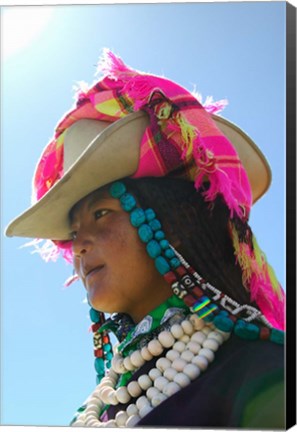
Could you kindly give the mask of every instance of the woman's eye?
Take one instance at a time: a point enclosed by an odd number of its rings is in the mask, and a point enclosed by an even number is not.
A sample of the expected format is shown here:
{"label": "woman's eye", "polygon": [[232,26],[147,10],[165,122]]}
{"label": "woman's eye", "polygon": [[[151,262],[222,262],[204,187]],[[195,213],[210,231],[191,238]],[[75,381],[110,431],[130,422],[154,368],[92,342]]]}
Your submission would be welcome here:
{"label": "woman's eye", "polygon": [[109,212],[109,210],[105,209],[99,209],[101,210],[97,210],[94,212],[94,216],[96,220],[101,218],[103,216]]}

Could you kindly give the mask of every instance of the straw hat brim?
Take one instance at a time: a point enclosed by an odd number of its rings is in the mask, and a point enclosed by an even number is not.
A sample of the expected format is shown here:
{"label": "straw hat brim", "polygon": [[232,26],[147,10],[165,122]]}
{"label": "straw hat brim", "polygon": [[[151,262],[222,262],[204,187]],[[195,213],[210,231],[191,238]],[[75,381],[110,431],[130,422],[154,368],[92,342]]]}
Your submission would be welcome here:
{"label": "straw hat brim", "polygon": [[[41,199],[15,219],[7,226],[5,234],[10,237],[14,236],[58,240],[66,240],[70,238],[70,232],[68,216],[71,208],[80,200],[93,191],[111,182],[134,174],[138,166],[140,150],[140,141],[148,122],[148,116],[143,112],[138,112],[127,115],[122,119],[111,124],[93,138],[68,169],[63,176]],[[271,181],[271,171],[267,160],[253,141],[240,128],[223,118],[213,115],[216,124],[234,145],[245,168],[252,188],[253,204],[267,191]],[[80,120],[76,127],[86,129],[86,122],[97,122],[93,120]]]}

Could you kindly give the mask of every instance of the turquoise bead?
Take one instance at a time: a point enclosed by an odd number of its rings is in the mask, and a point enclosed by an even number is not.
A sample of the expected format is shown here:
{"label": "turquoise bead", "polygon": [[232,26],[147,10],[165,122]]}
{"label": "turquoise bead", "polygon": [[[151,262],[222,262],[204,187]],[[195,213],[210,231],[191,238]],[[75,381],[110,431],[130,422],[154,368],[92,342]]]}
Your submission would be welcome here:
{"label": "turquoise bead", "polygon": [[169,249],[166,249],[164,253],[165,255],[168,259],[171,259],[175,257],[175,255],[172,249],[168,248]]}
{"label": "turquoise bead", "polygon": [[90,318],[92,322],[96,323],[100,321],[100,313],[94,309],[92,307],[89,312]]}
{"label": "turquoise bead", "polygon": [[260,334],[260,330],[258,326],[254,325],[255,324],[248,323],[242,320],[238,320],[234,328],[234,333],[238,336],[244,339],[251,340],[256,340],[258,339]]}
{"label": "turquoise bead", "polygon": [[156,231],[154,237],[155,235],[155,239],[159,241],[165,238],[165,235],[163,231],[159,230],[160,231]]}
{"label": "turquoise bead", "polygon": [[95,361],[95,369],[98,374],[99,375],[103,374],[104,375],[105,368],[104,367],[104,360],[101,358],[96,358]]}
{"label": "turquoise bead", "polygon": [[105,344],[104,343],[103,348],[104,352],[111,352],[112,349],[111,344],[107,344],[109,343]]}
{"label": "turquoise bead", "polygon": [[145,212],[140,208],[135,208],[137,209],[132,210],[130,214],[130,220],[131,224],[135,227],[138,227],[142,225],[146,220]]}
{"label": "turquoise bead", "polygon": [[165,249],[169,248],[169,244],[168,240],[164,239],[162,240],[160,240],[160,245],[162,249],[167,250]]}
{"label": "turquoise bead", "polygon": [[138,229],[138,233],[141,240],[146,243],[153,239],[153,232],[151,228],[147,224],[144,224]]}
{"label": "turquoise bead", "polygon": [[158,219],[154,219],[148,223],[150,227],[151,227],[153,231],[157,231],[161,229],[161,224],[159,220]]}
{"label": "turquoise bead", "polygon": [[177,258],[175,257],[170,260],[170,264],[172,268],[176,268],[180,266],[181,264],[180,260]]}
{"label": "turquoise bead", "polygon": [[105,355],[105,359],[107,360],[111,360],[113,357],[113,356],[112,352],[107,352]]}
{"label": "turquoise bead", "polygon": [[166,260],[161,256],[160,256],[155,259],[155,265],[160,274],[163,275],[170,271],[170,267]]}
{"label": "turquoise bead", "polygon": [[213,313],[211,313],[202,319],[206,322],[213,322],[214,318],[215,318],[215,314]]}
{"label": "turquoise bead", "polygon": [[126,211],[129,212],[133,210],[136,206],[136,200],[131,194],[127,193],[125,193],[125,194],[121,196],[120,200],[122,208]]}
{"label": "turquoise bead", "polygon": [[234,323],[231,319],[227,317],[228,313],[227,312],[225,316],[225,312],[224,314],[222,313],[226,311],[222,311],[221,313],[214,318],[213,322],[216,327],[220,330],[225,332],[229,332],[233,329],[234,325]]}
{"label": "turquoise bead", "polygon": [[109,370],[111,367],[111,361],[107,361],[106,366]]}
{"label": "turquoise bead", "polygon": [[283,331],[276,329],[272,329],[271,332],[270,336],[270,340],[275,343],[282,344],[284,344],[284,335],[285,335]]}
{"label": "turquoise bead", "polygon": [[153,209],[146,209],[145,211],[146,219],[148,222],[152,220],[156,217],[156,215]]}
{"label": "turquoise bead", "polygon": [[120,198],[126,191],[126,187],[124,183],[120,181],[117,181],[112,184],[109,190],[110,195],[114,198]]}
{"label": "turquoise bead", "polygon": [[146,249],[148,253],[151,258],[155,258],[161,255],[161,251],[162,251],[160,246],[158,242],[154,240],[150,240],[152,241],[149,241],[146,247]]}

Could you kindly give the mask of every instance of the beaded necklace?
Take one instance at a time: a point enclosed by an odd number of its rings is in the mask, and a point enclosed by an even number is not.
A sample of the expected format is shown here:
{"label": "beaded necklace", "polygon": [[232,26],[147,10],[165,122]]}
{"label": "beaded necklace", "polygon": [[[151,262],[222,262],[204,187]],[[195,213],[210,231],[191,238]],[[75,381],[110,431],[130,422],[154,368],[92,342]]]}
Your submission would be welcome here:
{"label": "beaded necklace", "polygon": [[[159,328],[158,334],[150,333],[147,344],[125,355],[125,344],[115,346],[112,354],[108,331],[108,327],[104,322],[103,314],[91,309],[91,319],[96,322],[92,327],[94,338],[95,368],[97,372],[97,386],[72,422],[72,426],[109,427],[132,427],[155,407],[182,388],[188,385],[202,373],[214,359],[214,354],[222,343],[228,339],[232,331],[239,337],[249,340],[263,339],[282,344],[284,340],[284,332],[273,328],[263,314],[251,305],[241,305],[205,280],[190,265],[173,247],[166,238],[160,222],[152,209],[144,210],[138,207],[134,196],[127,192],[124,182],[118,181],[111,185],[110,190],[111,197],[120,199],[121,207],[130,214],[130,222],[137,229],[141,241],[146,244],[147,253],[154,260],[156,268],[170,285],[174,295],[186,305],[189,312],[186,318],[177,317],[175,322],[168,329]],[[161,356],[150,371],[125,385],[134,372],[154,357]],[[104,420],[103,414],[109,405],[115,405],[129,403],[126,409],[118,412],[114,419]],[[123,318],[120,332],[125,338],[131,329],[131,324]]]}

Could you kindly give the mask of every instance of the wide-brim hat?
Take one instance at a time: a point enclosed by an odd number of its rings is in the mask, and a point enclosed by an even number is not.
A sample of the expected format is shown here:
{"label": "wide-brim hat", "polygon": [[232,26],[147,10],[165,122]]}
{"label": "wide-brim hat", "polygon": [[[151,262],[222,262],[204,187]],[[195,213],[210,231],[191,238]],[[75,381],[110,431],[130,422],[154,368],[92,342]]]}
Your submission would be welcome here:
{"label": "wide-brim hat", "polygon": [[[70,239],[69,212],[74,205],[84,197],[93,191],[115,180],[133,176],[139,166],[140,150],[140,142],[149,122],[149,116],[143,111],[138,111],[112,123],[90,119],[83,119],[76,122],[67,129],[64,139],[64,174],[41,199],[11,222],[6,229],[6,235],[56,240],[65,240]],[[212,118],[218,127],[234,146],[246,171],[252,192],[252,199],[254,204],[267,190],[271,181],[271,172],[268,162],[260,150],[248,135],[238,127],[229,121],[217,115],[212,115]]]}

